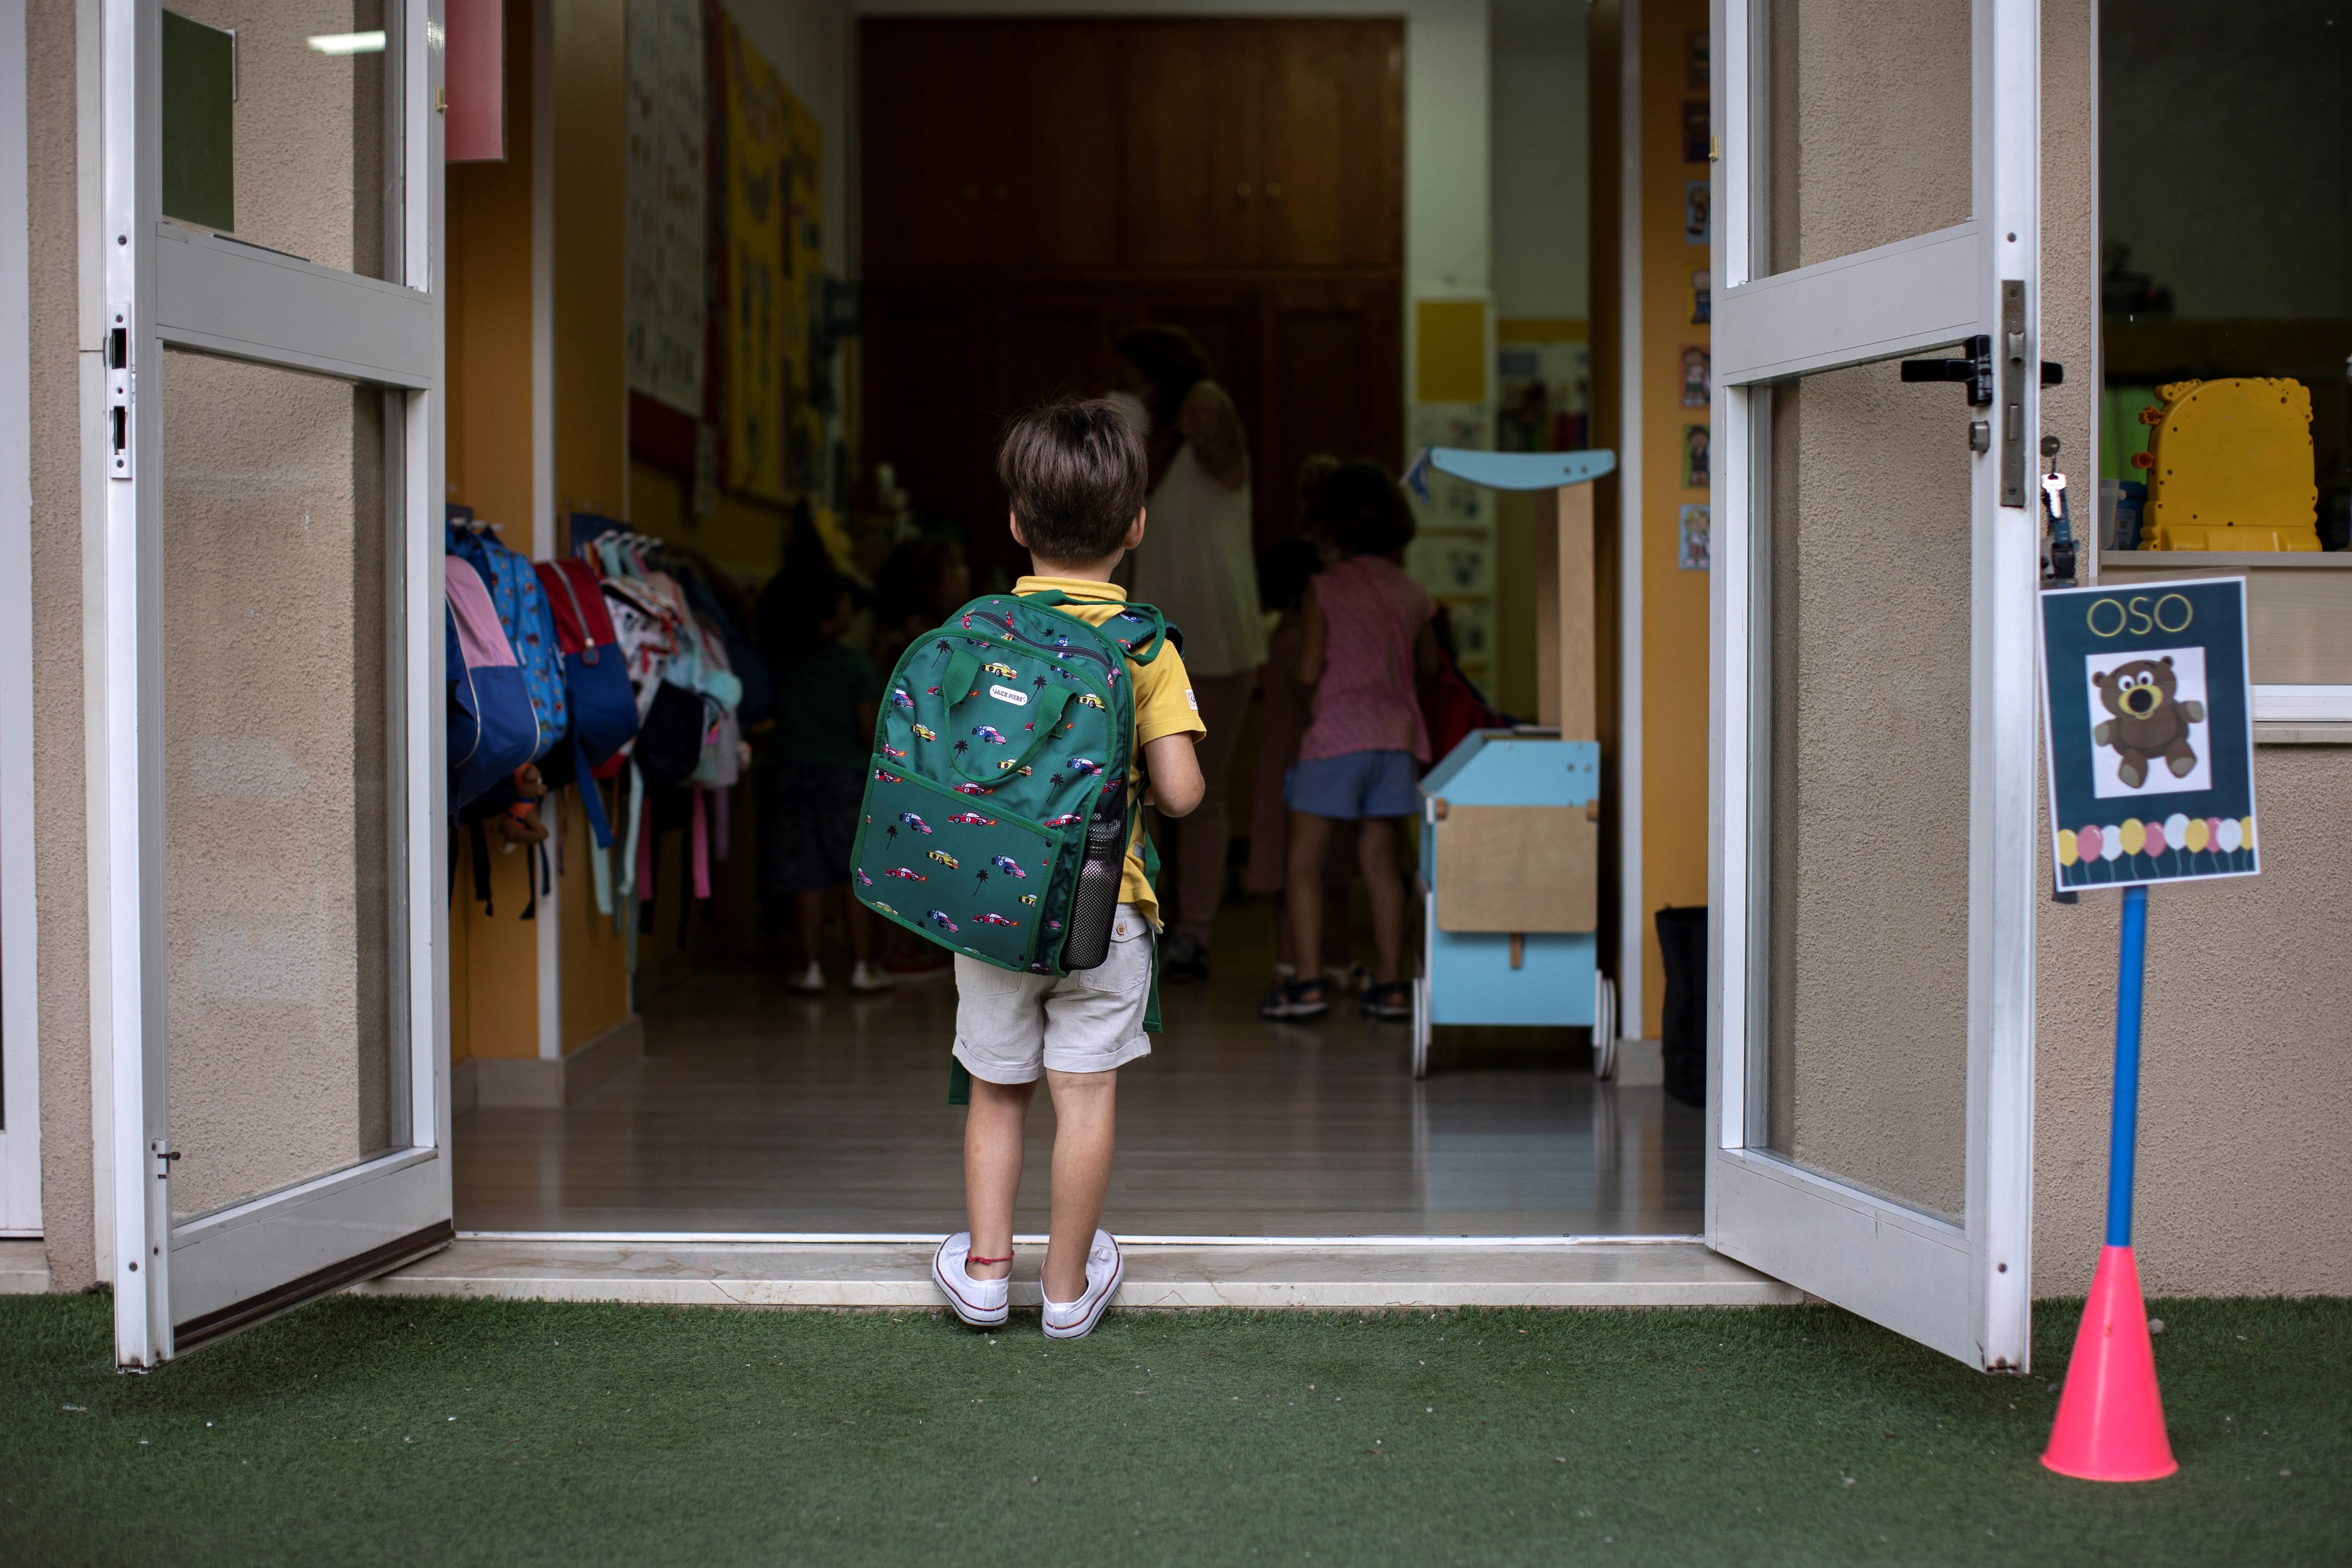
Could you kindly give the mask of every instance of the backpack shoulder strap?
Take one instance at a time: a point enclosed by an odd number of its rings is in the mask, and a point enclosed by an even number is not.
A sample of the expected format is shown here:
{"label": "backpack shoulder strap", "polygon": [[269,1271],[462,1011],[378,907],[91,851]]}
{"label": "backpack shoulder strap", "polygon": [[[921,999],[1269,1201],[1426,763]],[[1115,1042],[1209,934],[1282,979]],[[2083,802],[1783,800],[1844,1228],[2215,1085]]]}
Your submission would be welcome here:
{"label": "backpack shoulder strap", "polygon": [[1151,663],[1172,636],[1181,653],[1182,636],[1154,605],[1127,599],[1074,600],[1059,589],[1050,589],[1016,596],[1044,607],[1054,608],[1075,604],[1119,605],[1125,617],[1145,621],[1150,626],[1150,637],[1129,639],[1117,637],[1107,625],[1093,628],[1118,645],[1134,663]]}

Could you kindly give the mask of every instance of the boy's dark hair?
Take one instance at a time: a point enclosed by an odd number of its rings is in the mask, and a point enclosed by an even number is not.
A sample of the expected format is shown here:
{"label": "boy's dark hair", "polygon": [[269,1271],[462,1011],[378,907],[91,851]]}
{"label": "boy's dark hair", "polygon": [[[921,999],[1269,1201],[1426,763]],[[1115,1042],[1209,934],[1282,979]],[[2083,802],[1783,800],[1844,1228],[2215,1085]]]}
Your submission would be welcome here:
{"label": "boy's dark hair", "polygon": [[1146,323],[1123,331],[1114,342],[1115,352],[1130,361],[1154,386],[1158,394],[1157,425],[1174,428],[1186,395],[1195,384],[1212,376],[1205,351],[1192,334],[1181,327],[1164,323]]}
{"label": "boy's dark hair", "polygon": [[1125,413],[1107,400],[1065,400],[1030,410],[1011,423],[999,454],[997,472],[1034,554],[1051,563],[1097,562],[1117,552],[1146,498],[1148,462],[1143,439]]}
{"label": "boy's dark hair", "polygon": [[1300,605],[1309,579],[1323,568],[1321,553],[1310,540],[1295,534],[1268,545],[1257,557],[1256,571],[1261,609],[1287,613]]}
{"label": "boy's dark hair", "polygon": [[1365,460],[1340,460],[1325,455],[1308,458],[1302,468],[1299,484],[1306,531],[1353,554],[1386,555],[1414,539],[1418,526],[1402,489],[1380,465]]}

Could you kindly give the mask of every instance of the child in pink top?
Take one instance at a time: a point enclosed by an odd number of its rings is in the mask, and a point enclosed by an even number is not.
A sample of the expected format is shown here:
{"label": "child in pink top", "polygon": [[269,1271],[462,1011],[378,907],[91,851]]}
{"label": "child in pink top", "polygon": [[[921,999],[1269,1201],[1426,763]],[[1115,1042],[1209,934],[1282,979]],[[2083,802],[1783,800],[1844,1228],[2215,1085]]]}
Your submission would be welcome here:
{"label": "child in pink top", "polygon": [[[1296,679],[1313,689],[1313,715],[1283,791],[1292,814],[1286,895],[1296,949],[1303,954],[1320,952],[1324,914],[1321,870],[1335,822],[1359,822],[1358,859],[1371,905],[1376,952],[1374,980],[1360,1000],[1365,1016],[1397,1022],[1411,1017],[1411,991],[1401,972],[1407,897],[1398,865],[1399,823],[1416,810],[1415,780],[1432,756],[1416,689],[1442,666],[1443,657],[1431,624],[1435,605],[1396,562],[1416,528],[1400,487],[1377,464],[1311,458],[1301,479],[1307,529],[1333,559],[1307,589]],[[1323,1016],[1329,1008],[1323,978],[1310,975],[1278,984],[1260,1007],[1265,1017],[1298,1019]]]}

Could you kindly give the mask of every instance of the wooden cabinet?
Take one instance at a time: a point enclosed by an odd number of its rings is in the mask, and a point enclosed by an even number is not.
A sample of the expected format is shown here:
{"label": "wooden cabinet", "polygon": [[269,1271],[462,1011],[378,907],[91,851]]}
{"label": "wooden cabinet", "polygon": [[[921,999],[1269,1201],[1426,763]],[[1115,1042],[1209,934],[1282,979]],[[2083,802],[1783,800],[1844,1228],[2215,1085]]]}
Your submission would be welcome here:
{"label": "wooden cabinet", "polygon": [[1253,182],[1256,58],[1254,25],[1173,20],[1134,23],[1125,29],[1123,254],[1130,265],[1148,268],[1227,267],[1251,264],[1257,258]]}
{"label": "wooden cabinet", "polygon": [[867,267],[1107,266],[1118,261],[1118,36],[1116,27],[1093,23],[890,20],[866,23],[862,56],[865,261]]}
{"label": "wooden cabinet", "polygon": [[867,266],[969,266],[981,259],[980,198],[984,157],[977,130],[984,119],[983,74],[972,68],[986,51],[990,26],[979,22],[926,20],[919,23],[877,21],[866,24],[861,64],[864,256]]}
{"label": "wooden cabinet", "polygon": [[1006,419],[1050,396],[1098,394],[1111,380],[1117,333],[1141,321],[1170,321],[1194,333],[1242,415],[1253,458],[1254,525],[1261,543],[1295,531],[1298,465],[1318,451],[1399,463],[1402,456],[1402,24],[1391,19],[884,17],[861,22],[861,256],[865,291],[860,446],[866,461],[894,463],[919,513],[962,525],[978,582],[1026,569],[1008,533],[992,458]]}
{"label": "wooden cabinet", "polygon": [[1129,20],[874,18],[861,31],[864,259],[867,269],[936,267],[1183,268],[1398,267],[1402,260],[1402,27],[1393,20],[1133,19]]}
{"label": "wooden cabinet", "polygon": [[1391,266],[1402,264],[1402,37],[1396,23],[1286,21],[1255,26],[1257,112],[1253,169],[1244,178],[1257,210],[1256,258],[1263,264],[1288,267]]}
{"label": "wooden cabinet", "polygon": [[1125,28],[1125,256],[1131,266],[1391,267],[1402,262],[1402,120],[1401,26],[1391,21],[1221,20],[1139,22]]}

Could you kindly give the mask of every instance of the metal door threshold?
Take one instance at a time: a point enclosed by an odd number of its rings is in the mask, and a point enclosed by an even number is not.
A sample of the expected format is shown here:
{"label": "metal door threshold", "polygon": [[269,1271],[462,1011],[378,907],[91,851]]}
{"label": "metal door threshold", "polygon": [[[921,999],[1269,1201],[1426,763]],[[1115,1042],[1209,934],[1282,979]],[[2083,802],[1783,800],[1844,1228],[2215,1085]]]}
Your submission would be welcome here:
{"label": "metal door threshold", "polygon": [[[1695,1239],[1518,1239],[1385,1238],[1308,1242],[1122,1238],[1128,1270],[1116,1304],[1131,1309],[1376,1310],[1469,1307],[1683,1307],[1794,1304],[1802,1292],[1714,1252]],[[932,1310],[942,1305],[929,1271],[935,1239],[744,1241],[489,1237],[462,1237],[446,1250],[354,1289],[367,1294],[781,1308]],[[1036,1307],[1043,1238],[1017,1240],[1013,1303]]]}

